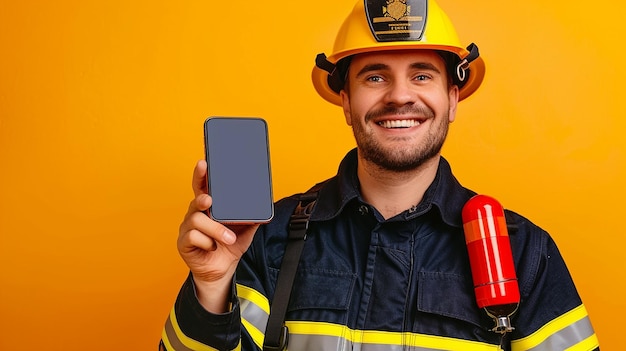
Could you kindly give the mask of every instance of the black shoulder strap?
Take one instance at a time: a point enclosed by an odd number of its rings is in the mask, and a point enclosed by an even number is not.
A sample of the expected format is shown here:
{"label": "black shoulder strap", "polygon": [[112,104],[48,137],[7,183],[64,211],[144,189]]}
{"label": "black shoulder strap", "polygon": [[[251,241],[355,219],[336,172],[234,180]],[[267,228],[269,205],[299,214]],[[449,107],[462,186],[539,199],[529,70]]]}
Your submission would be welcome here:
{"label": "black shoulder strap", "polygon": [[264,351],[281,351],[285,349],[288,343],[288,329],[284,324],[287,308],[291,293],[296,271],[305,242],[310,214],[317,198],[318,190],[322,184],[318,184],[305,193],[300,195],[299,203],[290,219],[289,226],[289,235],[285,253],[281,265],[267,323],[263,348]]}

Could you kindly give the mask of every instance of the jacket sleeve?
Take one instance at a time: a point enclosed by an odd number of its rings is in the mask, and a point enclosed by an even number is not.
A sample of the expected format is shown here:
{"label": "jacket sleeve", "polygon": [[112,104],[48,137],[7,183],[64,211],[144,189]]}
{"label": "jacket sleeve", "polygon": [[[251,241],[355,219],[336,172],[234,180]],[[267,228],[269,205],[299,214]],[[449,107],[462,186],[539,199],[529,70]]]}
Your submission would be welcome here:
{"label": "jacket sleeve", "polygon": [[556,351],[568,350],[577,351],[599,350],[599,343],[586,310],[576,289],[575,285],[566,265],[553,239],[545,231],[517,215],[517,230],[510,236],[516,262],[521,298],[519,308],[512,320],[515,329],[512,335],[511,351],[535,350]]}
{"label": "jacket sleeve", "polygon": [[167,319],[163,330],[159,350],[177,351],[224,350],[234,350],[239,348],[240,336],[240,305],[236,297],[235,284],[233,283],[231,298],[232,304],[231,311],[223,314],[214,314],[207,311],[201,306],[196,295],[191,273],[184,283],[179,293],[174,306]]}
{"label": "jacket sleeve", "polygon": [[201,306],[196,295],[191,273],[180,290],[176,302],[167,319],[163,330],[160,349],[171,351],[203,350],[260,350],[263,343],[265,327],[269,313],[269,300],[267,296],[273,296],[276,280],[286,244],[287,230],[290,215],[297,204],[294,197],[278,201],[275,207],[275,217],[269,224],[260,226],[250,247],[242,257],[237,269],[236,276],[233,280],[231,296],[232,307],[230,312],[218,315],[210,313]]}

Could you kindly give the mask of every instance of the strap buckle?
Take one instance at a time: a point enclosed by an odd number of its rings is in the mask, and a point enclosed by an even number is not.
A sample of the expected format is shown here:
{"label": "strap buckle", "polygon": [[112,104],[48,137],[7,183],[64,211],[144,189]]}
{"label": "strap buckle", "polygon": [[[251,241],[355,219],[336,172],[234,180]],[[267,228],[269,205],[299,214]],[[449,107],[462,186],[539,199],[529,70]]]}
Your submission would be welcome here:
{"label": "strap buckle", "polygon": [[263,351],[281,351],[285,350],[288,344],[289,335],[288,328],[289,327],[283,326],[282,325],[281,333],[279,341],[279,345],[275,346],[271,345],[267,345],[267,344],[263,346]]}
{"label": "strap buckle", "polygon": [[302,199],[299,203],[291,216],[289,224],[290,234],[290,240],[306,240],[306,233],[308,229],[309,219],[311,213],[315,203],[315,201],[306,201],[309,199]]}

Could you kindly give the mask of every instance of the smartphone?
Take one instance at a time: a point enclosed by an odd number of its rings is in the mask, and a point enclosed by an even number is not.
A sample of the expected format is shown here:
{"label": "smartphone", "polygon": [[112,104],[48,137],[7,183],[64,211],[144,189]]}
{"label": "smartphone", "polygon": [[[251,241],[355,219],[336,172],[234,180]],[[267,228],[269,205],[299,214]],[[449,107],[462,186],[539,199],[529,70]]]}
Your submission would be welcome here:
{"label": "smartphone", "polygon": [[269,149],[268,128],[266,121],[260,118],[248,117],[220,117],[214,116],[206,119],[204,123],[205,150],[208,167],[208,191],[214,201],[209,211],[210,217],[218,222],[236,224],[267,223],[273,218],[274,210]]}

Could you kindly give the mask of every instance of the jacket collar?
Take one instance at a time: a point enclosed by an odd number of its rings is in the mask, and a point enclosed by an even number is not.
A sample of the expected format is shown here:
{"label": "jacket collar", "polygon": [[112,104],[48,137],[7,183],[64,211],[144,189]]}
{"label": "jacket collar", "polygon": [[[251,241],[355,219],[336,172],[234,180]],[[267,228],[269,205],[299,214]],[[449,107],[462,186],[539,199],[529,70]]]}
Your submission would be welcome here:
{"label": "jacket collar", "polygon": [[[463,206],[475,193],[463,187],[453,175],[449,163],[441,156],[435,179],[427,189],[422,200],[413,211],[406,211],[398,216],[404,216],[404,220],[410,220],[430,211],[435,211],[445,224],[455,227],[462,227],[461,211]],[[322,221],[329,220],[339,215],[350,201],[357,199],[361,200],[357,175],[357,152],[356,147],[346,155],[340,164],[337,175],[325,182],[319,191],[318,200],[310,216],[311,221]]]}

